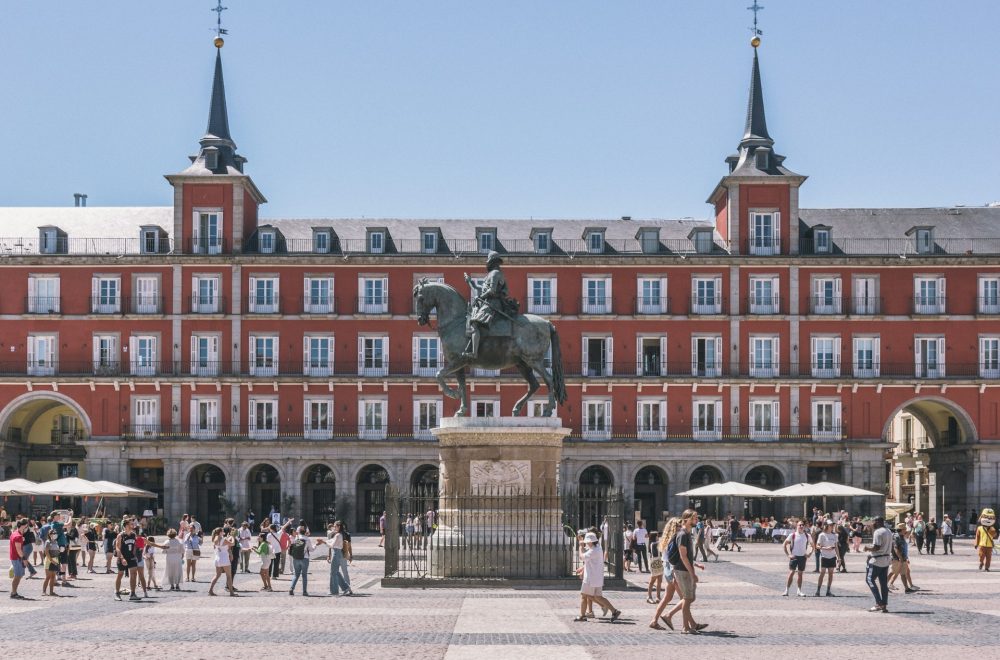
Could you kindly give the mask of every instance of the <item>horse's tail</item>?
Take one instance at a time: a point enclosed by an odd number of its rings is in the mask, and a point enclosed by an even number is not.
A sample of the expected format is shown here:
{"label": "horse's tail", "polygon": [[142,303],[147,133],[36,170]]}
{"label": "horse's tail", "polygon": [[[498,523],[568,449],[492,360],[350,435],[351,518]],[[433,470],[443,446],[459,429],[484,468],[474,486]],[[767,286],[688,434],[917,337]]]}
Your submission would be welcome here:
{"label": "horse's tail", "polygon": [[556,399],[559,404],[563,404],[567,400],[567,396],[560,344],[558,333],[554,325],[550,321],[550,340],[552,359],[552,373]]}

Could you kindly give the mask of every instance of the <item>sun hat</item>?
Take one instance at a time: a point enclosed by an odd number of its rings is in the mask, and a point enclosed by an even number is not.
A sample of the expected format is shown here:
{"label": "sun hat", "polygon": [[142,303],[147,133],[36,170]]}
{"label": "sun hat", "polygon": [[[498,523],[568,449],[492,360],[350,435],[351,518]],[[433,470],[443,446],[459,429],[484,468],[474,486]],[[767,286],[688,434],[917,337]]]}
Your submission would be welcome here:
{"label": "sun hat", "polygon": [[596,534],[592,532],[588,532],[585,536],[584,541],[588,543],[597,543],[598,539]]}

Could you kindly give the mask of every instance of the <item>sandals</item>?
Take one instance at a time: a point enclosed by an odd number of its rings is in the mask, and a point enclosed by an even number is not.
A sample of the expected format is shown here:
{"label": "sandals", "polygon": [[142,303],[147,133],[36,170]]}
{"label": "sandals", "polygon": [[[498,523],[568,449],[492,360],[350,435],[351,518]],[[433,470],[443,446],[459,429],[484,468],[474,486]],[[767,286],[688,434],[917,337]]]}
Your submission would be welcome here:
{"label": "sandals", "polygon": [[664,616],[661,616],[660,618],[670,630],[674,630],[674,628],[670,619]]}
{"label": "sandals", "polygon": [[588,620],[586,616],[578,616],[573,619],[574,622],[585,622]]}

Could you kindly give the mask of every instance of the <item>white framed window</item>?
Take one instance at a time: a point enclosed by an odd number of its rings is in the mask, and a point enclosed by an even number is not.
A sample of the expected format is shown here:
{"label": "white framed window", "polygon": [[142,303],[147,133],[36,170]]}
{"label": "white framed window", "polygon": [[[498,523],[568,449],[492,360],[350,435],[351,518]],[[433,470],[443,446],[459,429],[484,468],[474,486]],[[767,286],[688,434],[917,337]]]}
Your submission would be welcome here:
{"label": "white framed window", "polygon": [[933,239],[933,231],[928,228],[922,228],[915,231],[916,251],[919,254],[929,254],[933,253],[934,242]]}
{"label": "white framed window", "polygon": [[533,398],[528,401],[526,407],[528,417],[543,417],[545,407],[547,404],[547,400],[540,398]]}
{"label": "white framed window", "polygon": [[359,290],[358,313],[367,314],[383,314],[389,312],[388,293],[388,277],[360,276],[359,281]]}
{"label": "white framed window", "polygon": [[711,254],[715,248],[714,237],[714,232],[710,229],[705,229],[701,230],[694,230],[694,245],[696,253],[701,254]]}
{"label": "white framed window", "polygon": [[303,403],[303,418],[304,438],[312,440],[328,440],[333,438],[333,399],[328,397],[323,398],[307,397]]}
{"label": "white framed window", "polygon": [[978,311],[982,314],[1000,314],[1000,276],[991,275],[978,277]]}
{"label": "white framed window", "polygon": [[317,314],[325,314],[336,313],[333,296],[334,286],[334,281],[332,277],[308,277],[304,277],[303,308],[304,313]]}
{"label": "white framed window", "polygon": [[600,254],[604,252],[604,233],[597,231],[591,231],[587,237],[587,243],[588,251],[593,254]]}
{"label": "white framed window", "polygon": [[55,375],[58,369],[57,350],[58,336],[54,334],[30,334],[27,339],[27,374],[33,376],[48,376]]}
{"label": "white framed window", "polygon": [[546,254],[551,251],[551,234],[548,232],[537,232],[535,235],[533,240],[535,253]]}
{"label": "white framed window", "polygon": [[717,335],[709,336],[692,336],[692,343],[691,367],[693,376],[720,377],[722,370],[722,337]]}
{"label": "white framed window", "polygon": [[694,401],[694,415],[692,421],[692,434],[695,439],[720,439],[722,435],[722,399],[702,399]]}
{"label": "white framed window", "polygon": [[780,314],[779,282],[779,278],[775,276],[750,276],[749,281],[749,314]]}
{"label": "white framed window", "polygon": [[946,346],[944,337],[916,337],[914,346],[915,366],[915,376],[919,378],[945,378],[945,354]]}
{"label": "white framed window", "polygon": [[249,313],[269,314],[278,313],[279,309],[279,278],[275,276],[256,277],[252,276],[249,279]]}
{"label": "white framed window", "polygon": [[995,379],[1000,378],[1000,337],[994,336],[985,336],[979,338],[979,369],[980,377],[984,378]]}
{"label": "white framed window", "polygon": [[385,249],[385,233],[381,231],[373,231],[369,233],[369,253],[378,254],[384,253]]}
{"label": "white framed window", "polygon": [[412,340],[413,344],[413,374],[423,376],[434,376],[442,366],[440,344],[440,338],[436,335],[414,335]]}
{"label": "white framed window", "polygon": [[191,308],[193,313],[220,313],[221,309],[220,296],[220,278],[217,276],[210,276],[196,275],[192,277],[192,301]]}
{"label": "white framed window", "polygon": [[637,282],[637,297],[636,314],[664,314],[668,312],[667,277],[638,277]]}
{"label": "white framed window", "polygon": [[130,370],[132,375],[147,376],[154,375],[159,372],[158,339],[155,335],[132,335],[129,342],[130,362]]}
{"label": "white framed window", "polygon": [[637,404],[637,433],[639,438],[649,440],[665,438],[667,433],[667,405],[665,401],[654,399],[638,399]]}
{"label": "white framed window", "polygon": [[272,335],[249,335],[249,370],[251,376],[275,376],[278,372],[278,336]]}
{"label": "white framed window", "polygon": [[691,313],[698,314],[720,314],[722,310],[722,278],[718,276],[704,277],[695,275],[692,279]]}
{"label": "white framed window", "polygon": [[216,376],[220,374],[220,361],[219,350],[220,340],[218,334],[192,334],[190,342],[190,371],[192,376]]}
{"label": "white framed window", "polygon": [[438,250],[438,232],[434,231],[424,231],[421,235],[421,248],[423,253],[428,254],[435,254]]}
{"label": "white framed window", "polygon": [[750,377],[772,378],[777,376],[780,371],[779,337],[775,335],[757,336],[751,335],[750,340],[749,373]]}
{"label": "white framed window", "polygon": [[828,229],[816,229],[814,232],[814,252],[817,254],[827,254],[831,253],[832,249],[830,230]]}
{"label": "white framed window", "polygon": [[479,418],[495,418],[500,416],[500,401],[497,399],[475,399],[471,402],[472,406],[472,416]]}
{"label": "white framed window", "polygon": [[772,211],[763,212],[750,211],[750,240],[749,251],[751,255],[775,255],[780,253],[779,213]]}
{"label": "white framed window", "polygon": [[261,398],[251,397],[248,402],[249,415],[248,420],[248,434],[251,439],[276,439],[278,434],[277,417],[276,413],[278,402],[276,398]]}
{"label": "white framed window", "polygon": [[383,399],[360,399],[358,403],[359,418],[358,423],[358,433],[360,439],[371,440],[385,439],[387,435],[386,412],[387,402]]}
{"label": "white framed window", "polygon": [[478,243],[479,251],[484,254],[494,250],[496,245],[496,234],[494,230],[481,230],[478,234]]}
{"label": "white framed window", "polygon": [[221,210],[194,210],[192,233],[192,254],[218,254],[222,253],[223,235],[223,215]]}
{"label": "white framed window", "polygon": [[945,314],[945,277],[924,277],[914,277],[914,314]]}
{"label": "white framed window", "polygon": [[331,233],[328,231],[315,231],[313,235],[313,252],[324,254],[331,252]]}
{"label": "white framed window", "polygon": [[270,230],[261,230],[258,235],[258,251],[262,254],[269,254],[274,253],[276,241],[275,232]]}
{"label": "white framed window", "polygon": [[585,314],[606,314],[611,312],[611,287],[612,283],[610,277],[583,277],[583,296],[581,312]]}
{"label": "white framed window", "polygon": [[841,340],[839,336],[811,336],[811,373],[814,378],[831,378],[840,376],[841,360]]}
{"label": "white framed window", "polygon": [[611,376],[613,372],[613,336],[583,336],[581,341],[582,351],[582,360],[581,373],[585,376],[593,376],[598,377]]}
{"label": "white framed window", "polygon": [[873,276],[860,276],[853,279],[853,310],[855,314],[872,315],[880,313],[880,300],[878,292],[878,278]]}
{"label": "white framed window", "polygon": [[132,419],[134,435],[141,437],[153,437],[157,435],[160,429],[159,408],[159,399],[154,397],[136,397],[132,399]]}
{"label": "white framed window", "polygon": [[303,339],[303,375],[311,377],[328,377],[333,373],[335,337],[327,335],[305,335]]}
{"label": "white framed window", "polygon": [[437,427],[442,416],[443,408],[443,402],[439,399],[414,399],[413,404],[413,434],[414,438],[425,439],[433,439],[432,429]]}
{"label": "white framed window", "polygon": [[855,377],[862,378],[878,377],[880,373],[880,338],[876,336],[853,337],[853,372]]}
{"label": "white framed window", "polygon": [[612,413],[612,400],[604,399],[584,399],[583,404],[583,425],[582,430],[584,439],[610,439],[612,431],[611,421]]}
{"label": "white framed window", "polygon": [[102,334],[93,336],[92,342],[93,364],[93,371],[95,375],[120,375],[121,371],[119,341],[119,336],[115,334]]}
{"label": "white framed window", "polygon": [[383,376],[388,375],[388,336],[359,336],[358,341],[358,376]]}
{"label": "white framed window", "polygon": [[814,440],[838,440],[842,437],[841,416],[841,402],[837,400],[816,399],[812,401],[812,423],[811,432]]}
{"label": "white framed window", "polygon": [[121,286],[119,277],[99,276],[93,276],[92,283],[91,312],[97,314],[114,314],[121,312]]}
{"label": "white framed window", "polygon": [[160,306],[159,283],[159,278],[151,276],[137,276],[134,281],[134,295],[133,308],[136,314],[156,314],[161,312]]}
{"label": "white framed window", "polygon": [[215,437],[218,433],[220,425],[219,410],[219,398],[196,397],[191,399],[190,433],[192,437],[198,439]]}
{"label": "white framed window", "polygon": [[663,335],[637,336],[636,376],[658,377],[667,375],[667,337]]}
{"label": "white framed window", "polygon": [[555,277],[528,277],[528,312],[539,314],[552,314],[556,313],[557,305],[557,281]]}
{"label": "white framed window", "polygon": [[27,309],[28,313],[48,314],[49,313],[60,313],[60,280],[58,275],[35,276],[31,275],[28,280],[28,292]]}
{"label": "white framed window", "polygon": [[842,314],[842,279],[838,276],[814,277],[813,282],[812,313],[817,314]]}
{"label": "white framed window", "polygon": [[753,399],[750,403],[750,434],[753,439],[757,440],[778,439],[780,431],[779,400]]}

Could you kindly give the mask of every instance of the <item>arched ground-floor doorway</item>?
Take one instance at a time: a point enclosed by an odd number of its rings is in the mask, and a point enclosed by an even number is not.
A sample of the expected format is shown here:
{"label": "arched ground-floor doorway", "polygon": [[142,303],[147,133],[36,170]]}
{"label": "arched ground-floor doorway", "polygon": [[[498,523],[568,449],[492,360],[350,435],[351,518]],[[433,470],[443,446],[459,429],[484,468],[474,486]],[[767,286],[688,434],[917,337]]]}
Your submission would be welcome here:
{"label": "arched ground-floor doorway", "polygon": [[301,508],[303,517],[313,534],[322,534],[326,526],[338,518],[336,495],[336,481],[333,471],[329,466],[322,464],[314,464],[303,473],[302,480]]}
{"label": "arched ground-floor doorway", "polygon": [[379,520],[385,509],[385,500],[386,488],[390,482],[389,472],[380,465],[370,464],[359,470],[356,486],[356,507],[357,516],[355,529],[360,532],[379,532]]}
{"label": "arched ground-floor doorway", "polygon": [[637,471],[634,481],[634,504],[633,508],[639,519],[646,521],[647,528],[655,531],[659,528],[667,512],[668,483],[666,475],[662,469],[656,466],[648,465]]}
{"label": "arched ground-floor doorway", "polygon": [[213,528],[221,525],[225,517],[222,500],[219,496],[224,496],[226,489],[226,480],[225,475],[219,467],[211,464],[201,464],[192,469],[188,479],[189,513],[194,516],[202,525],[203,530],[208,534]]}
{"label": "arched ground-floor doorway", "polygon": [[247,474],[247,493],[248,499],[247,506],[256,513],[257,519],[263,519],[269,515],[273,508],[281,513],[283,518],[293,513],[282,511],[281,490],[280,476],[276,468],[271,465],[265,463],[254,466]]}
{"label": "arched ground-floor doorway", "polygon": [[[688,485],[689,489],[694,489],[724,481],[721,473],[718,468],[710,465],[701,465],[691,472]],[[717,520],[722,517],[722,498],[716,497],[689,498],[688,507],[695,510],[702,516],[707,516]]]}
{"label": "arched ground-floor doorway", "polygon": [[602,465],[590,465],[581,472],[578,481],[576,521],[572,524],[578,529],[594,527],[600,528],[605,517],[608,513],[607,501],[614,486],[614,480],[610,471]]}
{"label": "arched ground-floor doorway", "polygon": [[[744,514],[748,519],[773,517],[780,522],[783,514],[783,498],[745,498],[744,503]],[[768,490],[776,490],[785,486],[783,477],[780,471],[774,466],[764,464],[755,466],[748,471],[744,479],[744,483]]]}

